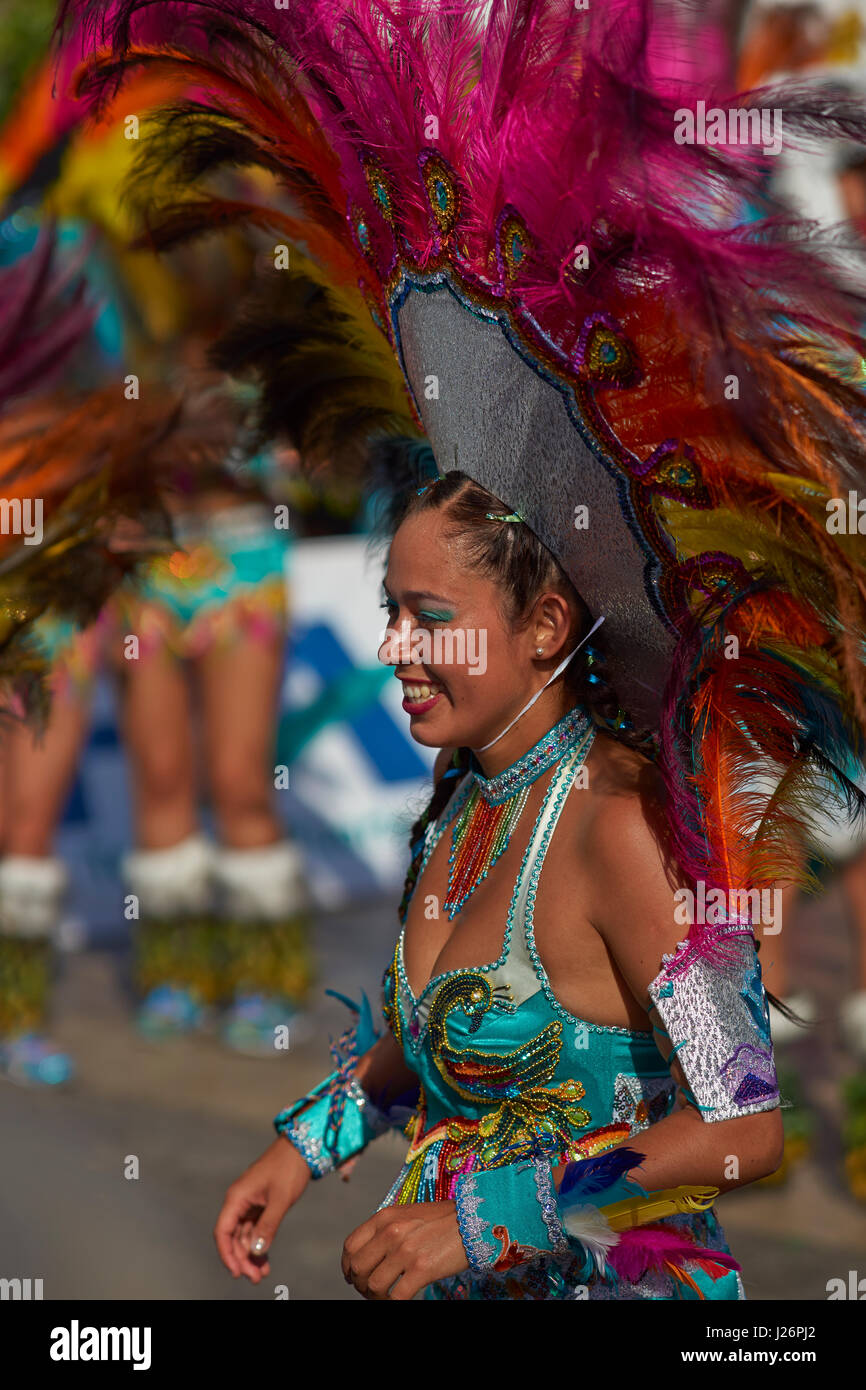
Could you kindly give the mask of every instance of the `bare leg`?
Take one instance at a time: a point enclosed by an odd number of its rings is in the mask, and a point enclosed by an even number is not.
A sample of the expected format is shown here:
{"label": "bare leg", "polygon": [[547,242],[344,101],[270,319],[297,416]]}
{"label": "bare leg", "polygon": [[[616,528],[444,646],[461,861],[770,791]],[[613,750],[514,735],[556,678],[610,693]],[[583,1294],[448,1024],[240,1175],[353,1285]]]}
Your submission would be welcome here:
{"label": "bare leg", "polygon": [[228,650],[212,649],[199,660],[204,721],[206,770],[221,841],[232,849],[250,849],[272,844],[284,837],[274,806],[273,751],[283,659],[284,638],[281,634],[269,641],[240,634]]}
{"label": "bare leg", "polygon": [[[200,1025],[205,1020],[204,1007],[216,1001],[220,981],[209,909],[212,851],[206,839],[197,833],[196,734],[191,695],[184,665],[162,642],[135,661],[123,662],[123,725],[132,775],[137,847],[126,859],[124,869],[128,890],[137,898],[140,918],[134,931],[134,978],[143,1001],[138,1016],[138,1027],[153,1039],[170,1038]],[[136,619],[128,625],[135,631]]]}
{"label": "bare leg", "polygon": [[2,818],[0,825],[0,845],[4,854],[40,857],[52,854],[55,833],[76,770],[89,725],[89,702],[75,697],[55,700],[47,730],[39,737],[28,727],[16,727],[4,732],[0,753],[3,773]]}
{"label": "bare leg", "polygon": [[174,846],[195,833],[197,822],[196,771],[193,722],[189,689],[182,665],[166,648],[160,647],[135,661],[123,662],[123,720],[125,744],[131,768],[137,844],[143,850],[158,850]]}
{"label": "bare leg", "polygon": [[213,649],[202,660],[206,764],[222,846],[214,866],[225,927],[226,981],[235,1003],[223,1023],[222,1038],[232,1049],[275,1058],[274,1029],[291,1018],[295,1037],[304,1030],[300,1015],[313,979],[307,920],[303,905],[302,870],[297,850],[287,839],[274,807],[273,746],[283,659],[283,640],[281,634],[270,641],[239,636],[229,651]]}

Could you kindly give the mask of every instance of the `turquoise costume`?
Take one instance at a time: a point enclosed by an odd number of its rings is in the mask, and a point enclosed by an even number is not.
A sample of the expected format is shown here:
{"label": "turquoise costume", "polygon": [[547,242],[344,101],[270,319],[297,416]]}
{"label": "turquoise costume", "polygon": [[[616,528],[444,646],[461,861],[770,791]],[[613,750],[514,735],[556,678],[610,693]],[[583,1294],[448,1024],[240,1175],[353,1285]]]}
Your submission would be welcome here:
{"label": "turquoise costume", "polygon": [[[546,852],[573,779],[575,756],[564,759],[549,785],[513,892],[500,959],[475,970],[455,969],[432,979],[417,1000],[411,993],[403,964],[403,931],[385,977],[385,1015],[423,1089],[406,1162],[382,1205],[453,1198],[459,1175],[528,1158],[545,1139],[561,1161],[594,1157],[665,1116],[674,1106],[675,1085],[650,1033],[590,1024],[574,1017],[556,1000],[533,940],[533,906]],[[714,1280],[699,1270],[692,1272],[701,1294],[667,1274],[651,1272],[627,1291],[594,1272],[584,1278],[585,1256],[578,1241],[571,1240],[568,1254],[535,1260],[503,1273],[465,1274],[429,1287],[427,1299],[574,1298],[580,1288],[589,1299],[699,1297],[733,1299],[744,1297],[736,1270]],[[713,1211],[668,1217],[665,1223],[693,1236],[699,1246],[730,1253]],[[472,781],[470,773],[427,836],[425,862],[456,816]]]}
{"label": "turquoise costume", "polygon": [[[438,842],[458,822],[475,782],[518,789],[556,764],[528,842],[510,902],[501,955],[492,963],[442,972],[414,997],[403,964],[404,927],[384,979],[383,1014],[420,1086],[413,1111],[382,1113],[357,1082],[353,1067],[376,1038],[368,1012],[332,1051],[338,1067],[315,1090],[278,1116],[274,1126],[302,1152],[314,1177],[324,1177],[409,1113],[407,1158],[380,1207],[453,1199],[470,1268],[427,1287],[427,1299],[743,1299],[743,1284],[712,1208],[717,1189],[680,1188],[652,1194],[624,1179],[627,1168],[639,1169],[641,1132],[673,1111],[677,1087],[652,1033],[589,1023],[572,1015],[557,1001],[535,945],[533,915],[538,883],[557,821],[596,731],[571,713],[513,767],[488,783],[471,769],[425,834],[417,883]],[[720,1091],[725,1068],[705,1067],[699,1032],[687,1041],[674,1037],[694,1101],[710,1120],[778,1104],[778,1095],[737,1074],[737,1095]],[[722,1051],[752,1049],[752,1027],[763,1037],[763,1020],[749,1004],[756,987],[753,949],[717,986],[744,998],[741,1011],[728,1002],[726,1016],[714,1017],[711,994],[689,995],[695,1018],[707,1013],[706,1036],[723,1035]],[[568,1164],[558,1193],[552,1169]],[[568,1180],[583,1186],[577,1199],[567,1197]],[[666,982],[672,955],[650,988]],[[564,731],[570,740],[563,753],[555,747]],[[662,984],[665,999],[682,997]],[[738,947],[745,933],[735,924]]]}

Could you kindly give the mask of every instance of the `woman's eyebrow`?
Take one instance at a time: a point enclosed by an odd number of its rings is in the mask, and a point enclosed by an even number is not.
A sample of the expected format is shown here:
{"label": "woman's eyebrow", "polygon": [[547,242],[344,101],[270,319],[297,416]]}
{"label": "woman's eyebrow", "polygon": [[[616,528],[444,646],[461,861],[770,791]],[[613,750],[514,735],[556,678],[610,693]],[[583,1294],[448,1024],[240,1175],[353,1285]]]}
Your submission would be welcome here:
{"label": "woman's eyebrow", "polygon": [[[453,607],[453,601],[443,596],[426,591],[419,591],[411,590],[406,592],[405,598],[414,600],[429,599],[446,604]],[[389,598],[394,598],[386,583],[383,580],[382,588],[385,595]]]}

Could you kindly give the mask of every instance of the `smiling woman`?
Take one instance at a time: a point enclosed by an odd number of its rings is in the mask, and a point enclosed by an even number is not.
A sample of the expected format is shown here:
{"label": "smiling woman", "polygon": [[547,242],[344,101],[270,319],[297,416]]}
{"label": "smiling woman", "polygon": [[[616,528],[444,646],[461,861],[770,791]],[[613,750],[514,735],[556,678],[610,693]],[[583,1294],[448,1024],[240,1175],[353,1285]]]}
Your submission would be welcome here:
{"label": "smiling woman", "polygon": [[[413,722],[412,737],[433,747],[486,747],[495,727],[502,729],[518,652],[534,659],[524,672],[527,701],[539,696],[534,677],[542,669],[551,680],[569,666],[574,697],[594,706],[602,720],[618,721],[623,731],[628,724],[602,674],[603,664],[600,648],[588,650],[586,666],[571,665],[572,659],[591,633],[589,611],[556,561],[516,514],[510,514],[486,491],[457,470],[411,495],[391,548],[385,582],[390,628],[379,654],[405,686],[404,708],[413,716],[437,709],[439,718]],[[530,624],[525,614],[533,589],[552,588],[541,618],[545,626],[537,639],[527,640]],[[433,614],[426,605],[436,597],[424,588],[408,588],[403,581],[410,576],[451,589],[447,610]],[[469,677],[491,674],[483,692],[470,690]],[[473,725],[458,737],[459,723],[467,717],[470,696]],[[517,648],[501,643],[505,633],[520,639]],[[458,726],[446,721],[458,710]]]}
{"label": "smiling woman", "polygon": [[[737,954],[718,983],[702,980],[691,1000],[708,1011],[707,1039],[721,1032],[727,1057],[744,1048],[766,1059],[761,1078],[738,1097],[718,1090],[697,1040],[668,1030],[653,998],[667,998],[664,961],[676,953],[675,890],[657,776],[622,714],[604,679],[600,647],[578,650],[589,623],[586,607],[556,560],[519,518],[504,520],[498,499],[462,474],[452,473],[410,499],[392,541],[385,584],[394,636],[380,650],[403,684],[413,738],[442,749],[431,803],[413,830],[413,855],[401,912],[403,928],[383,984],[387,1035],[375,1040],[369,1018],[341,1042],[332,1078],[277,1117],[276,1127],[298,1153],[292,1161],[277,1144],[231,1189],[216,1232],[228,1267],[256,1278],[255,1241],[263,1252],[284,1209],[313,1177],[322,1177],[410,1114],[408,1157],[376,1214],[345,1241],[343,1273],[366,1297],[406,1299],[425,1288],[427,1298],[741,1298],[742,1284],[712,1206],[721,1188],[731,1186],[725,1155],[739,1154],[738,1182],[770,1173],[779,1159],[781,1125],[754,943],[743,924],[730,926]],[[485,632],[488,666],[479,681],[464,661],[418,661],[413,639],[428,629],[434,600],[462,628]],[[238,1215],[267,1193],[259,1223],[239,1236]],[[750,971],[757,1007],[746,997]]]}

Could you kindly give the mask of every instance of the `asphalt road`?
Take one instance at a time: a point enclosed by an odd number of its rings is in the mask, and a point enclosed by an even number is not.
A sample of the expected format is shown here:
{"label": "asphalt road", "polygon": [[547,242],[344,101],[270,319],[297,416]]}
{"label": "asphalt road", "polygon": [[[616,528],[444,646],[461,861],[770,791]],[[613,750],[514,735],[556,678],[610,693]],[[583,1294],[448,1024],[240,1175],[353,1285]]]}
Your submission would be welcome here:
{"label": "asphalt road", "polygon": [[[348,1183],[333,1179],[314,1183],[285,1222],[272,1251],[272,1279],[256,1288],[231,1278],[217,1259],[210,1232],[226,1186],[272,1141],[272,1115],[329,1071],[327,1036],[342,1030],[348,1017],[342,1006],[320,994],[311,1018],[313,1037],[272,1060],[252,1060],[228,1054],[212,1035],[160,1047],[141,1041],[131,1026],[121,952],[115,945],[64,957],[55,1034],[77,1057],[78,1079],[64,1092],[37,1092],[0,1084],[0,1277],[42,1278],[44,1299],[274,1299],[276,1285],[285,1285],[292,1300],[338,1300],[358,1297],[342,1280],[339,1259],[343,1237],[377,1208],[402,1159],[402,1139],[389,1136],[367,1150]],[[840,899],[832,892],[797,922],[797,969],[815,984],[828,1021],[795,1050],[819,1118],[816,1155],[799,1166],[782,1189],[751,1188],[721,1199],[718,1210],[752,1299],[826,1299],[826,1282],[855,1269],[866,1276],[866,1208],[849,1197],[840,1178],[838,1089],[834,1079],[845,1065],[831,1018],[850,966]],[[382,968],[390,955],[395,930],[393,904],[320,919],[316,928],[322,983],[356,998],[361,987],[375,1000]],[[138,1159],[138,1178],[127,1177],[131,1155]]]}

